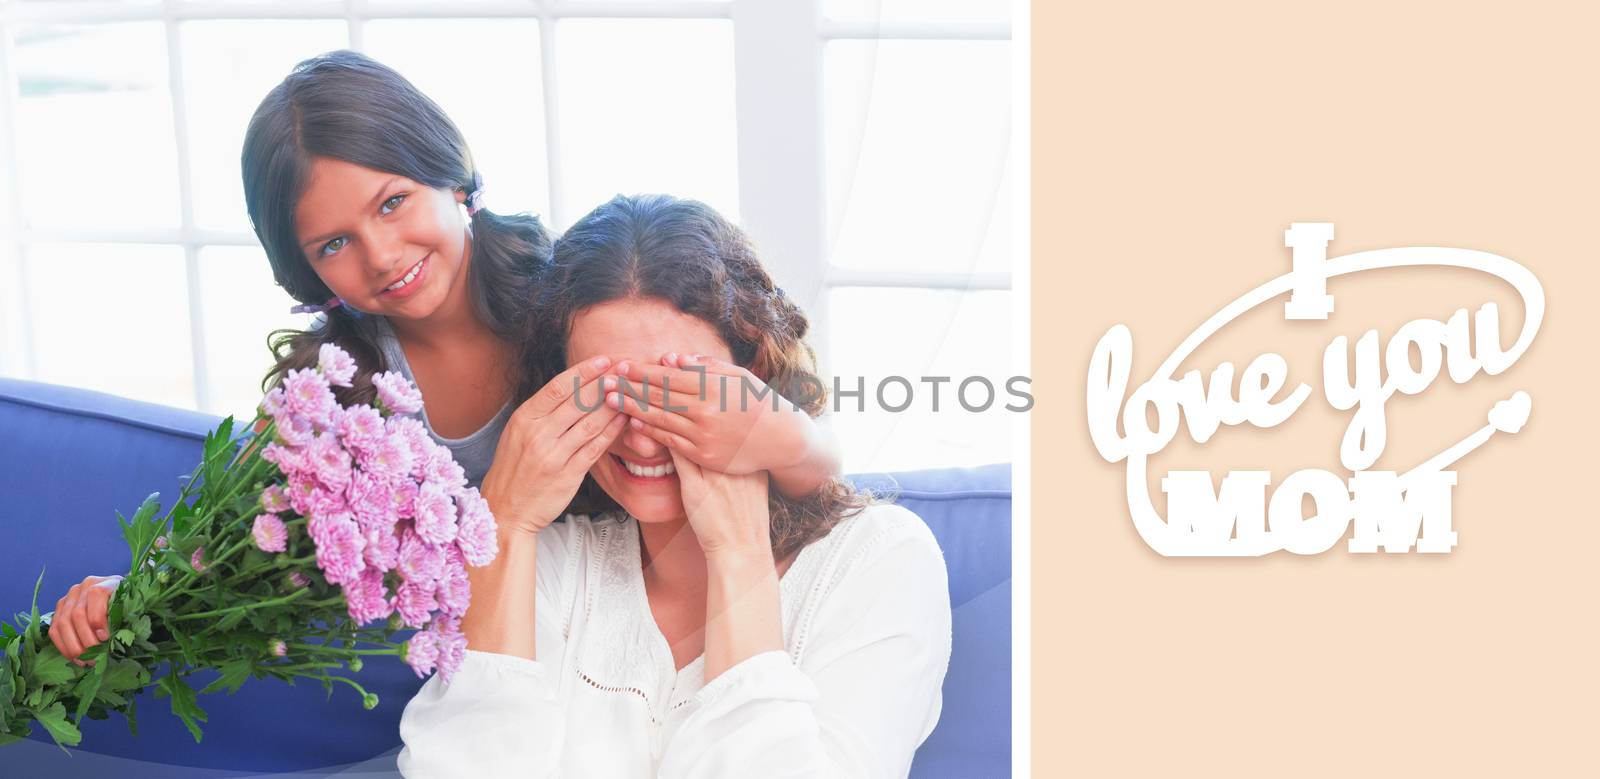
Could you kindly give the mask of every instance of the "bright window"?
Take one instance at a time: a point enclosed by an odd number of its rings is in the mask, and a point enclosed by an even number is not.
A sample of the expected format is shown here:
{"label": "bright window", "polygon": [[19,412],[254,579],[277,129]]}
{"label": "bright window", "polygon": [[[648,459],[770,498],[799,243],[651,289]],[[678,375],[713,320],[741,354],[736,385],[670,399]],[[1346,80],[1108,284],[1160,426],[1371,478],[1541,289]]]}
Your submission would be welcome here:
{"label": "bright window", "polygon": [[[246,122],[259,100],[297,62],[328,49],[355,47],[398,69],[441,105],[467,136],[495,211],[537,213],[559,231],[614,194],[659,191],[703,200],[748,228],[781,284],[808,311],[825,374],[849,390],[866,386],[866,411],[849,399],[832,419],[851,471],[969,465],[1009,459],[1010,347],[1010,29],[1006,0],[461,0],[433,4],[406,0],[290,0],[269,4],[214,0],[71,3],[12,0],[0,14],[0,373],[223,414],[250,414],[268,366],[267,331],[306,323],[277,288],[245,214],[238,159]],[[976,404],[991,385],[995,398],[989,411],[971,412],[958,403],[957,385],[973,376],[964,399]],[[941,377],[938,412],[926,377]]]}

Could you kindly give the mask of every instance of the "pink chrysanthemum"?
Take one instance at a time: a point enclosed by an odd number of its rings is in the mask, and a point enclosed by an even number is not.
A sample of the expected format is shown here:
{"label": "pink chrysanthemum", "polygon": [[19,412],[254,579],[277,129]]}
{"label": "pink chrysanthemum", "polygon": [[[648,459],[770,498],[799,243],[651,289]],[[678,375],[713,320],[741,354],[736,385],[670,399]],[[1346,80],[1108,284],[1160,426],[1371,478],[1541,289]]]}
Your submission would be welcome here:
{"label": "pink chrysanthemum", "polygon": [[306,575],[298,571],[293,571],[288,576],[289,581],[292,586],[297,589],[305,588],[310,585],[311,581]]}
{"label": "pink chrysanthemum", "polygon": [[396,520],[414,518],[415,503],[419,490],[415,483],[408,481],[402,481],[390,485],[389,500],[389,510]]}
{"label": "pink chrysanthemum", "polygon": [[364,529],[377,525],[390,526],[394,521],[391,511],[390,484],[385,481],[363,471],[358,471],[353,474],[345,493],[345,498],[350,511]]}
{"label": "pink chrysanthemum", "polygon": [[267,643],[268,653],[275,657],[283,657],[287,655],[287,647],[286,642],[279,638],[271,638]]}
{"label": "pink chrysanthemum", "polygon": [[303,516],[312,516],[313,499],[317,496],[320,486],[313,474],[302,471],[298,471],[290,474],[285,492],[291,507],[294,512]]}
{"label": "pink chrysanthemum", "polygon": [[337,437],[328,433],[324,433],[317,436],[314,442],[307,447],[308,463],[314,470],[319,481],[332,491],[342,492],[350,481],[353,460],[350,453],[340,443]]}
{"label": "pink chrysanthemum", "polygon": [[420,393],[402,373],[389,371],[373,375],[372,382],[377,391],[379,402],[383,408],[394,414],[404,414],[415,413],[422,408],[423,402]]}
{"label": "pink chrysanthemum", "polygon": [[342,443],[355,452],[364,452],[370,450],[382,438],[387,434],[382,415],[370,406],[356,406],[346,410],[340,419],[336,429]]}
{"label": "pink chrysanthemum", "polygon": [[399,559],[397,568],[406,581],[429,582],[438,580],[443,574],[445,555],[440,548],[422,541],[415,533],[407,532],[401,537]]}
{"label": "pink chrysanthemum", "polygon": [[429,543],[443,545],[455,540],[457,533],[455,504],[447,494],[433,484],[425,484],[420,487],[415,504],[415,529],[418,536]]}
{"label": "pink chrysanthemum", "polygon": [[418,628],[425,626],[431,616],[431,612],[438,608],[435,596],[434,586],[430,583],[406,582],[400,586],[396,594],[395,607],[407,627]]}
{"label": "pink chrysanthemum", "polygon": [[278,516],[269,513],[259,515],[255,518],[252,533],[256,547],[264,552],[276,553],[285,551],[287,542],[287,532],[284,524]]}
{"label": "pink chrysanthemum", "polygon": [[282,383],[285,394],[285,405],[288,411],[306,418],[319,429],[326,429],[329,416],[337,405],[326,378],[315,369],[296,369],[288,372]]}
{"label": "pink chrysanthemum", "polygon": [[262,459],[277,466],[280,472],[286,475],[291,475],[302,472],[304,468],[303,457],[298,449],[274,442],[266,445],[261,452]]}
{"label": "pink chrysanthemum", "polygon": [[329,582],[337,584],[346,584],[355,580],[365,568],[363,553],[365,542],[355,521],[347,514],[329,516],[315,516],[308,522],[308,529],[316,545],[317,564]]}
{"label": "pink chrysanthemum", "polygon": [[383,572],[368,568],[342,587],[349,615],[358,624],[363,624],[380,619],[386,619],[395,610],[387,597]]}
{"label": "pink chrysanthemum", "polygon": [[190,561],[191,567],[198,573],[203,574],[208,570],[209,566],[204,563],[204,547],[197,547],[191,556]]}
{"label": "pink chrysanthemum", "polygon": [[399,538],[395,534],[392,526],[377,524],[362,527],[362,533],[365,540],[363,555],[368,567],[381,571],[388,571],[396,568],[399,563]]}
{"label": "pink chrysanthemum", "polygon": [[413,463],[413,457],[409,447],[403,440],[391,436],[378,440],[372,448],[357,456],[361,469],[387,481],[396,482],[409,478]]}
{"label": "pink chrysanthemum", "polygon": [[288,446],[298,448],[307,446],[314,440],[316,431],[310,419],[283,409],[274,419],[277,439]]}
{"label": "pink chrysanthemum", "polygon": [[286,404],[285,393],[281,387],[275,387],[266,394],[259,405],[260,410],[268,416],[277,417],[284,409]]}
{"label": "pink chrysanthemum", "polygon": [[312,493],[308,501],[310,511],[309,516],[330,516],[351,513],[343,493],[318,486]]}
{"label": "pink chrysanthemum", "polygon": [[404,416],[392,416],[385,419],[385,425],[389,435],[401,437],[406,443],[412,454],[414,463],[420,463],[424,461],[432,447],[437,446],[428,433],[422,422],[414,417]]}
{"label": "pink chrysanthemum", "polygon": [[422,477],[425,483],[434,485],[447,495],[457,497],[466,489],[467,481],[464,470],[455,460],[447,448],[434,444],[423,463]]}
{"label": "pink chrysanthemum", "polygon": [[429,630],[418,630],[408,642],[405,653],[405,662],[410,665],[418,677],[422,678],[434,670],[439,656],[438,637],[435,633]]}
{"label": "pink chrysanthemum", "polygon": [[352,357],[341,348],[333,344],[323,344],[319,350],[319,358],[318,367],[322,374],[332,386],[350,387],[357,366]]}
{"label": "pink chrysanthemum", "polygon": [[465,570],[459,563],[452,565],[447,563],[445,576],[438,582],[435,595],[439,609],[448,615],[458,617],[465,615],[470,602],[470,581]]}
{"label": "pink chrysanthemum", "polygon": [[266,487],[263,491],[261,497],[262,508],[269,513],[280,513],[290,509],[290,504],[286,493],[281,485],[274,484]]}
{"label": "pink chrysanthemum", "polygon": [[448,683],[463,662],[467,644],[466,637],[459,631],[459,620],[446,616],[435,620],[430,629],[437,632],[438,653],[437,664],[439,672],[444,681]]}
{"label": "pink chrysanthemum", "polygon": [[455,542],[467,564],[475,567],[489,564],[498,552],[497,524],[487,503],[475,488],[469,488],[459,500],[460,514]]}

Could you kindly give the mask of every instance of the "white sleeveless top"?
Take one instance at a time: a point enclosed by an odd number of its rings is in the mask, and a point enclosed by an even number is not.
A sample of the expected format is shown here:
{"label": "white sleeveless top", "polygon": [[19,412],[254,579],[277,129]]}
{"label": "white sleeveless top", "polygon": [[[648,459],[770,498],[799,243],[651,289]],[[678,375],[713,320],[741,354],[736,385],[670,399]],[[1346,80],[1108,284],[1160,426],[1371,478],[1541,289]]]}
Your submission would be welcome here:
{"label": "white sleeveless top", "polygon": [[951,645],[951,617],[944,557],[927,525],[903,507],[881,504],[868,507],[801,551],[779,582],[785,649],[754,655],[703,685],[704,655],[677,671],[670,647],[654,621],[644,589],[637,522],[627,515],[570,516],[540,532],[537,548],[537,660],[470,650],[448,687],[435,674],[408,704],[401,721],[400,771],[411,779],[439,777],[906,777],[915,751],[938,722]]}

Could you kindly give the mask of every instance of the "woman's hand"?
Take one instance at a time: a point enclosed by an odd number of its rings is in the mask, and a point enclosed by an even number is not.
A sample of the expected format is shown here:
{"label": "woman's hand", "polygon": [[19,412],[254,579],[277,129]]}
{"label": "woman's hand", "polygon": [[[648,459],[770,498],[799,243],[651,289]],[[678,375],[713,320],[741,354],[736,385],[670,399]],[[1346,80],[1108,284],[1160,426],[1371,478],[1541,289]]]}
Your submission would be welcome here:
{"label": "woman's hand", "polygon": [[709,681],[748,658],[784,647],[779,580],[771,547],[767,476],[765,471],[735,475],[703,468],[679,451],[670,450],[679,477],[681,495],[688,519],[705,556],[708,573],[703,677]]}
{"label": "woman's hand", "polygon": [[809,416],[743,367],[710,357],[666,354],[658,365],[620,362],[617,373],[628,380],[628,386],[608,397],[608,403],[631,417],[630,427],[669,448],[685,454],[705,468],[732,474],[746,474],[758,471],[778,471],[805,461],[815,444],[815,424]]}
{"label": "woman's hand", "polygon": [[77,658],[85,651],[109,639],[108,615],[109,601],[123,577],[118,575],[104,577],[89,576],[71,588],[57,603],[50,625],[49,638],[62,655],[78,666],[94,666],[94,661],[82,661]]}
{"label": "woman's hand", "polygon": [[703,468],[678,450],[669,450],[679,477],[682,500],[692,528],[709,563],[724,555],[765,554],[767,561],[771,560],[768,478],[764,470],[746,474],[730,474]]}
{"label": "woman's hand", "polygon": [[548,526],[569,505],[589,468],[600,458],[623,429],[627,417],[600,401],[606,387],[615,386],[616,377],[605,373],[611,362],[605,357],[596,357],[576,365],[554,378],[513,412],[501,436],[492,465],[483,480],[481,491],[502,530],[534,534]]}

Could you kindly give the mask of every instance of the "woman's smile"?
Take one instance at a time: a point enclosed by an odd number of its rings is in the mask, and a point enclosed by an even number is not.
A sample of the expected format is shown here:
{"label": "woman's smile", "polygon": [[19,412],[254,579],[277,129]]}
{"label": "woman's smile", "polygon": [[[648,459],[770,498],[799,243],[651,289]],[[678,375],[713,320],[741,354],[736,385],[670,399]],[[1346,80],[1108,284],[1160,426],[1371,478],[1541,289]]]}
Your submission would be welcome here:
{"label": "woman's smile", "polygon": [[612,453],[611,457],[621,464],[625,473],[631,480],[646,484],[655,483],[670,483],[676,481],[676,468],[670,458],[662,462],[648,463],[628,459]]}

